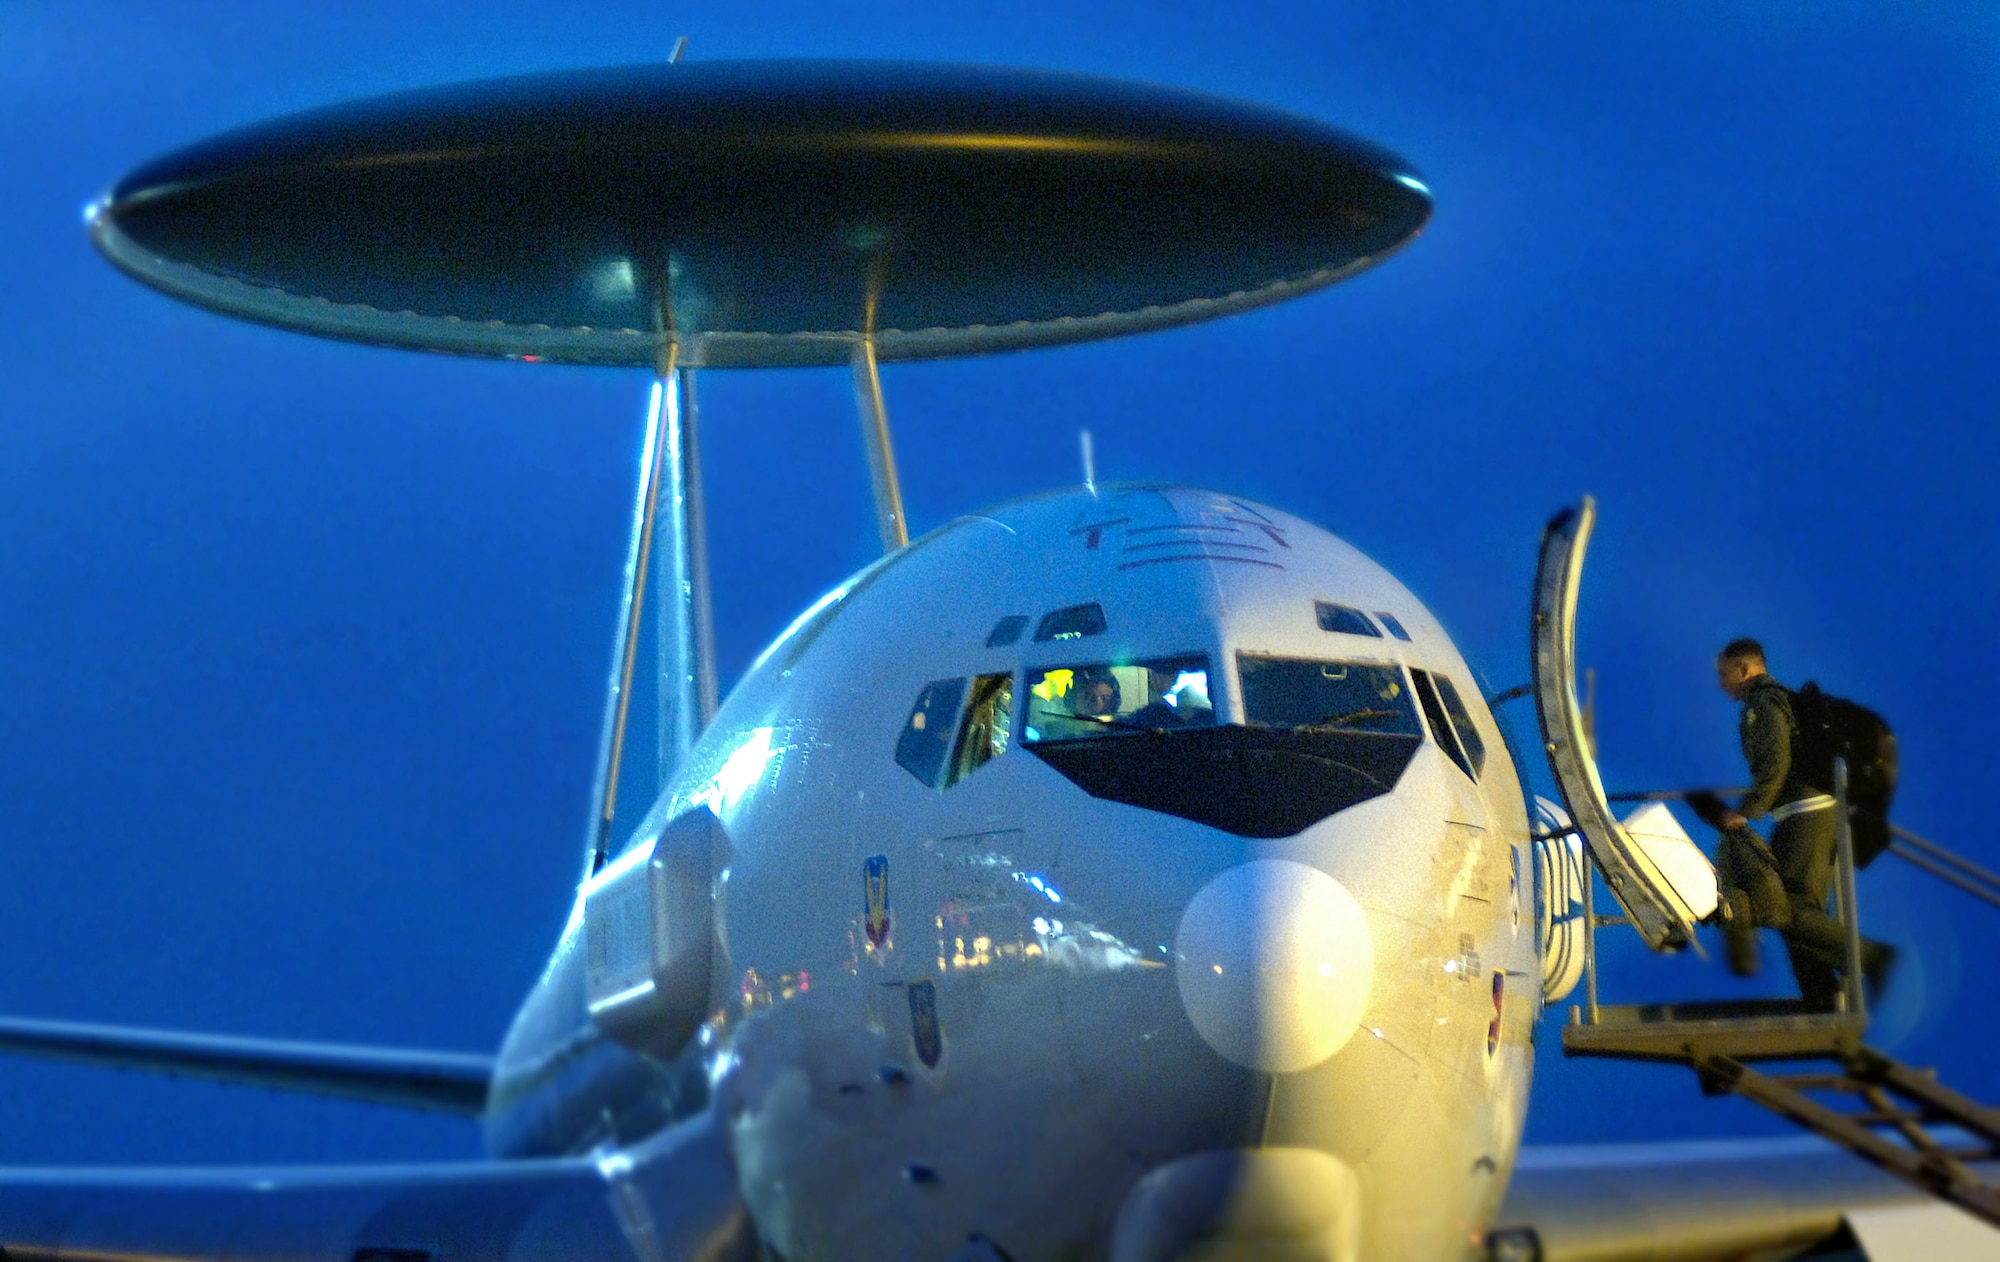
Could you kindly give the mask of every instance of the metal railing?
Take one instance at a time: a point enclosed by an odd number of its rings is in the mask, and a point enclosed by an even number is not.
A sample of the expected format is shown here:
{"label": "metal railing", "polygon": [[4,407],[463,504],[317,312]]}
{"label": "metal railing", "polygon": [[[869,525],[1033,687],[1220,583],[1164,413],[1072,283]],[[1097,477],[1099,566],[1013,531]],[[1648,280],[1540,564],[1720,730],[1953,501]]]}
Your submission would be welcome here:
{"label": "metal railing", "polygon": [[[1842,988],[1836,995],[1834,1011],[1866,1019],[1852,827],[1848,803],[1848,772],[1844,759],[1834,759],[1834,808],[1836,820],[1835,882],[1832,892],[1834,911],[1844,930]],[[1891,832],[1911,848],[1890,845],[1901,857],[1971,893],[2000,905],[2000,874],[1994,874],[1899,828]],[[1595,908],[1594,877],[1584,882],[1584,1005],[1572,1009],[1572,1023],[1595,1025],[1600,1021],[1599,991],[1596,938],[1598,929],[1631,924],[1626,915],[1598,915]],[[1663,801],[1680,800],[1697,793],[1741,793],[1740,789],[1705,790],[1692,789],[1636,792],[1606,795],[1609,802]],[[1991,889],[1976,888],[1983,880]]]}
{"label": "metal railing", "polygon": [[1855,889],[1855,867],[1853,851],[1852,822],[1848,805],[1848,768],[1845,759],[1835,757],[1833,770],[1836,823],[1836,899],[1839,917],[1845,929],[1845,964],[1842,991],[1837,1001],[1845,1001],[1841,1009],[1865,1020],[1867,1015],[1861,963],[1859,915]]}
{"label": "metal railing", "polygon": [[[1960,890],[1993,906],[2000,907],[2000,874],[1971,861],[1912,831],[1892,824],[1887,827],[1892,839],[1886,851]],[[1612,803],[1684,800],[1697,794],[1740,795],[1748,790],[1741,787],[1700,789],[1633,791],[1606,795]]]}

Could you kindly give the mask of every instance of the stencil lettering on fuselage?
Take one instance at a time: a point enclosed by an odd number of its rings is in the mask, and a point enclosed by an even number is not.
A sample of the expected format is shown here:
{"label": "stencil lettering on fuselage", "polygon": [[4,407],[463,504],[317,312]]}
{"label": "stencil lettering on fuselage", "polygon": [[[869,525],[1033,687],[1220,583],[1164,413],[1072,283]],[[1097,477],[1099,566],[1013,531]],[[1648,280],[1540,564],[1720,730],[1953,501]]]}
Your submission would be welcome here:
{"label": "stencil lettering on fuselage", "polygon": [[1291,546],[1284,528],[1253,507],[1232,498],[1183,489],[1133,488],[1108,495],[1072,529],[1071,534],[1085,551],[1102,552],[1122,570],[1175,562],[1222,561],[1284,569]]}
{"label": "stencil lettering on fuselage", "polygon": [[1448,919],[1470,921],[1482,929],[1492,920],[1494,883],[1490,868],[1487,830],[1469,824],[1447,821],[1445,843],[1439,852],[1439,862],[1452,870],[1440,912]]}

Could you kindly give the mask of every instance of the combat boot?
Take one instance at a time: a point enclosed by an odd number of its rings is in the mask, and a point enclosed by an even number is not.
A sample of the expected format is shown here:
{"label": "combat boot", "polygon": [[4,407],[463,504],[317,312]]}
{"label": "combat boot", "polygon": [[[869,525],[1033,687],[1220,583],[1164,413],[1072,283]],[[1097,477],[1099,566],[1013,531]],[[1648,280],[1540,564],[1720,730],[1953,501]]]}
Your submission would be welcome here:
{"label": "combat boot", "polygon": [[1753,977],[1760,971],[1760,965],[1757,930],[1748,893],[1734,888],[1720,891],[1715,915],[1723,930],[1727,966],[1732,974],[1739,977]]}
{"label": "combat boot", "polygon": [[1867,996],[1871,1004],[1880,1002],[1898,956],[1897,949],[1884,942],[1864,942],[1862,967]]}

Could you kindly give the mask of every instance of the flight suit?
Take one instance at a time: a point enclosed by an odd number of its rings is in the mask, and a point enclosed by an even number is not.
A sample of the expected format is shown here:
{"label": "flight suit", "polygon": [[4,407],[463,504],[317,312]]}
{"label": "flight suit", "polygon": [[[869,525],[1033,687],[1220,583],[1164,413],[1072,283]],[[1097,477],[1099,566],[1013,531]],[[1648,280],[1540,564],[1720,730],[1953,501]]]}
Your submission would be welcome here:
{"label": "flight suit", "polygon": [[[1719,883],[1742,896],[1735,910],[1750,909],[1749,924],[1738,914],[1725,927],[1732,961],[1754,957],[1754,929],[1765,926],[1780,931],[1803,999],[1814,1009],[1831,1009],[1842,985],[1838,975],[1845,962],[1846,940],[1844,925],[1826,910],[1835,870],[1837,820],[1832,796],[1803,779],[1793,761],[1794,716],[1790,691],[1768,676],[1756,678],[1739,717],[1739,739],[1754,782],[1737,811],[1752,821],[1769,814],[1776,820],[1767,849],[1747,829],[1724,833],[1717,864]],[[1863,940],[1864,962],[1886,955],[1887,947]]]}

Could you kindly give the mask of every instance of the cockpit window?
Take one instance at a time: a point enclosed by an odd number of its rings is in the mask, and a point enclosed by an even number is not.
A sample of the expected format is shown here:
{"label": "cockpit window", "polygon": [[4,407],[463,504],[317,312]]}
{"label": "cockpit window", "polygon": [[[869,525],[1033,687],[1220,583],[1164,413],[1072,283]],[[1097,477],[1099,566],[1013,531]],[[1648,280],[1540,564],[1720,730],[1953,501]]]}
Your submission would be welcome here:
{"label": "cockpit window", "polygon": [[1095,602],[1062,608],[1043,616],[1033,637],[1036,643],[1085,638],[1101,634],[1106,630],[1107,622],[1101,606]]}
{"label": "cockpit window", "polygon": [[896,761],[928,787],[938,788],[946,759],[953,749],[952,740],[960,707],[966,693],[967,682],[963,677],[930,682],[920,693],[897,742]]}
{"label": "cockpit window", "polygon": [[1455,728],[1448,720],[1432,676],[1423,670],[1412,670],[1412,677],[1436,743],[1470,778],[1477,779],[1477,772],[1459,740]]}
{"label": "cockpit window", "polygon": [[1376,619],[1387,629],[1392,636],[1399,640],[1408,641],[1412,638],[1401,622],[1393,614],[1378,611],[1375,615]]}
{"label": "cockpit window", "polygon": [[1316,601],[1315,609],[1319,625],[1325,631],[1381,638],[1381,633],[1360,610],[1329,602]]}
{"label": "cockpit window", "polygon": [[1120,664],[1082,664],[1028,672],[1024,743],[1077,741],[1152,731],[1211,726],[1216,723],[1208,692],[1208,658],[1203,655],[1185,655]]}
{"label": "cockpit window", "polygon": [[1247,722],[1253,726],[1300,730],[1368,732],[1412,736],[1422,735],[1401,670],[1394,665],[1287,658],[1242,653],[1237,656]]}
{"label": "cockpit window", "polygon": [[1011,673],[980,676],[975,680],[944,787],[957,784],[985,764],[1004,753],[1011,743],[1012,723],[1013,677]]}
{"label": "cockpit window", "polygon": [[1026,615],[1011,615],[1002,618],[995,624],[986,642],[986,647],[1002,647],[1012,645],[1018,641],[1029,620]]}
{"label": "cockpit window", "polygon": [[[1240,653],[1237,659],[1248,723],[1218,722],[1206,702],[1209,659],[1193,655],[1121,665],[1069,667],[1027,674],[1023,749],[1091,796],[1185,819],[1243,837],[1288,838],[1345,809],[1391,792],[1425,742],[1406,678],[1394,664],[1333,662]],[[1167,711],[1184,720],[1178,729],[1161,725]]]}
{"label": "cockpit window", "polygon": [[1457,689],[1450,679],[1440,674],[1433,677],[1446,710],[1466,755],[1470,761],[1475,779],[1482,773],[1486,754],[1483,738],[1479,735]]}

